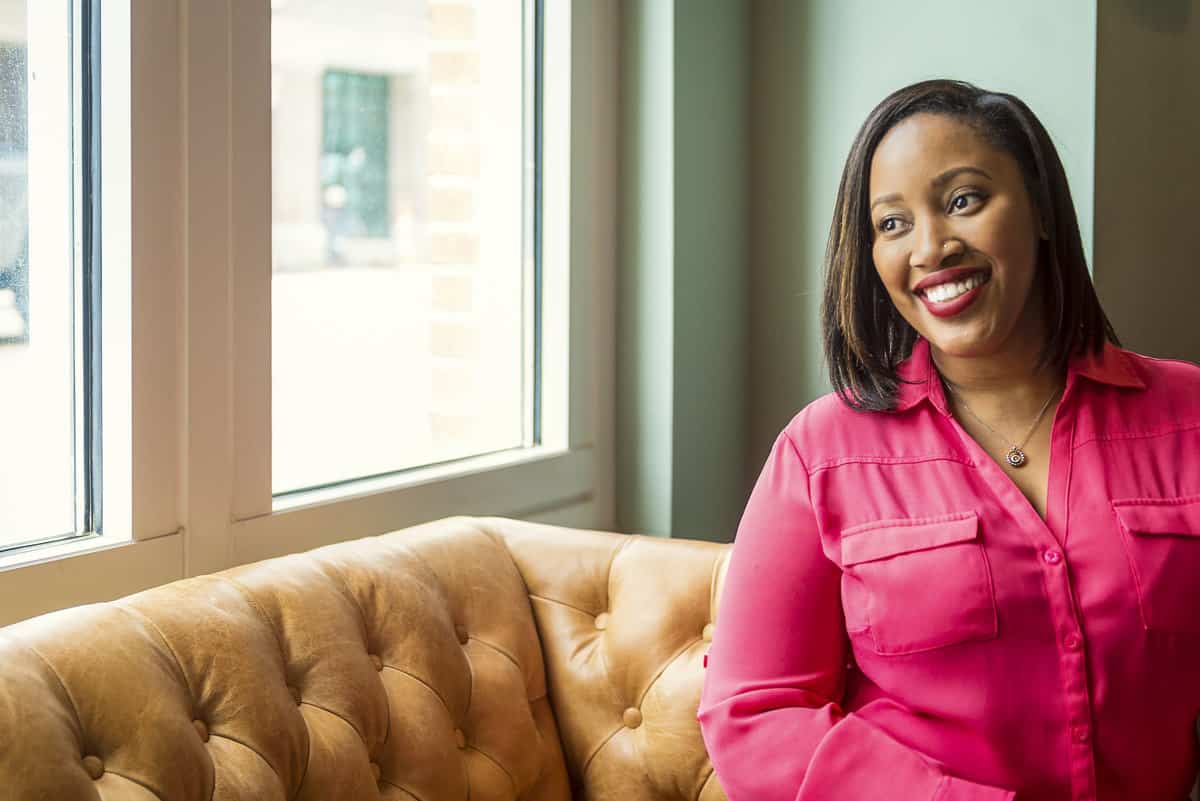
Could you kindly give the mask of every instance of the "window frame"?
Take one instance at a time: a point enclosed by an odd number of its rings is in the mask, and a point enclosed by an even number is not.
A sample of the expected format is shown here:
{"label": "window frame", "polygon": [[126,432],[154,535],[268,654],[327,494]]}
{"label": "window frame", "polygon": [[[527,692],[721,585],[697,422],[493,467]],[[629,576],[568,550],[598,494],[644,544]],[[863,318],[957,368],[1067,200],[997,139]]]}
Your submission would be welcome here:
{"label": "window frame", "polygon": [[26,541],[7,539],[0,547],[0,567],[44,559],[48,556],[104,547],[120,539],[101,536],[103,505],[116,494],[103,491],[104,457],[102,391],[105,359],[100,346],[103,328],[103,289],[99,269],[102,259],[98,232],[104,221],[99,168],[104,140],[103,122],[97,115],[101,79],[100,20],[96,15],[99,0],[65,0],[59,3],[26,3],[26,32],[27,68],[33,77],[27,88],[29,129],[41,124],[60,127],[67,137],[65,145],[54,136],[36,136],[37,144],[27,150],[30,174],[40,186],[29,194],[27,254],[39,255],[39,263],[58,263],[70,272],[63,287],[41,285],[41,289],[61,289],[70,343],[71,404],[72,512],[72,523],[68,531],[29,531]]}
{"label": "window frame", "polygon": [[[103,6],[105,103],[104,292],[104,537],[69,549],[43,549],[0,563],[0,598],[0,625],[53,609],[110,598],[187,576],[458,514],[488,514],[600,529],[613,526],[617,29],[615,0],[545,0],[545,138],[543,144],[543,346],[542,443],[534,447],[424,468],[357,485],[335,498],[317,493],[275,501],[271,494],[270,412],[271,178],[270,151],[270,0],[108,0]],[[112,180],[123,168],[130,177],[127,187]],[[113,98],[124,81],[125,104]]]}
{"label": "window frame", "polygon": [[[104,532],[99,534],[0,556],[0,625],[58,608],[116,597],[182,577],[183,534],[175,499],[180,485],[178,433],[183,419],[177,394],[182,372],[178,362],[176,321],[181,310],[177,249],[182,192],[170,170],[178,165],[179,121],[177,104],[179,69],[174,33],[180,20],[174,3],[134,0],[103,3],[100,22],[105,46],[101,52],[101,144],[107,180],[102,187],[103,308],[102,420]],[[147,155],[135,163],[130,154],[136,150]]]}

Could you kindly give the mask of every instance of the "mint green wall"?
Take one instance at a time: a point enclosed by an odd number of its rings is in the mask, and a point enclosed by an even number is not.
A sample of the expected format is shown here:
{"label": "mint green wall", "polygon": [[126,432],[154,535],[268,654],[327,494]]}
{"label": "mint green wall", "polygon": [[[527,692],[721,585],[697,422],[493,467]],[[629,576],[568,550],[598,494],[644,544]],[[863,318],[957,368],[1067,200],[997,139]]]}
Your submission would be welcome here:
{"label": "mint green wall", "polygon": [[617,517],[620,530],[702,539],[730,540],[741,514],[747,415],[748,283],[746,259],[748,94],[747,7],[743,0],[628,0],[623,6],[622,228],[618,282],[618,338]]}
{"label": "mint green wall", "polygon": [[1007,0],[1003,3],[919,0],[890,5],[872,0],[813,1],[759,0],[750,4],[751,149],[750,300],[750,394],[747,493],[776,434],[797,410],[829,388],[822,364],[818,318],[822,260],[838,179],[852,139],[870,109],[893,89],[931,76],[961,78],[991,89],[1012,92],[1027,102],[1050,131],[1068,173],[1087,251],[1091,255],[1095,92],[1096,4],[1091,0]]}
{"label": "mint green wall", "polygon": [[645,1],[624,3],[621,24],[621,168],[617,295],[616,512],[618,530],[667,536],[671,533],[671,504],[674,469],[672,447],[674,428],[673,400],[674,224],[674,2]]}
{"label": "mint green wall", "polygon": [[748,16],[741,0],[684,0],[676,17],[675,178],[675,298],[674,335],[676,344],[674,461],[677,467],[672,504],[672,531],[676,535],[724,541],[732,539],[744,504],[737,491],[745,474],[748,362],[747,189],[748,85]]}

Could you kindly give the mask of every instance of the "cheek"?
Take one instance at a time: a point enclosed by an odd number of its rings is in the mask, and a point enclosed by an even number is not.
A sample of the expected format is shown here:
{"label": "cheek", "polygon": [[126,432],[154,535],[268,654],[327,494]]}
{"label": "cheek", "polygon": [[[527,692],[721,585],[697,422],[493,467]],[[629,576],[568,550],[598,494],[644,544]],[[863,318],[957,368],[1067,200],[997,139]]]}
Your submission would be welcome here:
{"label": "cheek", "polygon": [[1003,264],[1009,282],[1018,285],[1026,284],[1031,281],[1037,262],[1038,239],[1036,231],[1032,229],[1026,216],[1018,209],[1014,208],[989,228],[986,234],[988,241],[985,247],[995,259]]}
{"label": "cheek", "polygon": [[907,270],[901,258],[884,244],[876,244],[871,250],[876,272],[889,295],[895,297],[907,294],[906,282],[907,278]]}

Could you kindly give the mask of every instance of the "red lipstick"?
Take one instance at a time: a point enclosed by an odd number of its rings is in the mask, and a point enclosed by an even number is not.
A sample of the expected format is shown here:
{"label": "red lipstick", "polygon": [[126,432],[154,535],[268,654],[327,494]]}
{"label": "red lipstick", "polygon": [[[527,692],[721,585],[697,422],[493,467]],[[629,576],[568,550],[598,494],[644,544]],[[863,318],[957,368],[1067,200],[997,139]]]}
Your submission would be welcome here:
{"label": "red lipstick", "polygon": [[974,303],[988,285],[987,281],[957,297],[943,303],[936,303],[923,294],[917,295],[932,315],[939,317],[948,318],[960,314]]}

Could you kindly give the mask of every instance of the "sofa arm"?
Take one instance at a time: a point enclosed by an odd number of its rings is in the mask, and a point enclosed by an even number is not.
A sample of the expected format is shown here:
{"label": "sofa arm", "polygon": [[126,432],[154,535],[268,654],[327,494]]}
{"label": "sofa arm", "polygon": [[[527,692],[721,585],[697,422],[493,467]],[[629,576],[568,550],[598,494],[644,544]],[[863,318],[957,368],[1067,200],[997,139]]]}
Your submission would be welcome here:
{"label": "sofa arm", "polygon": [[717,597],[731,545],[574,529],[499,518],[476,518],[476,523],[506,544],[525,582],[543,649],[548,687],[576,796],[598,799],[676,797],[715,801],[726,799],[707,757],[696,716],[703,680],[703,660],[714,629]]}

